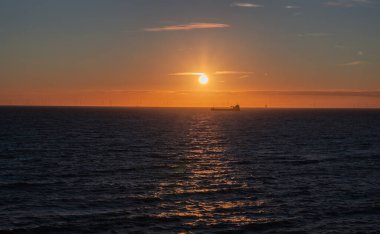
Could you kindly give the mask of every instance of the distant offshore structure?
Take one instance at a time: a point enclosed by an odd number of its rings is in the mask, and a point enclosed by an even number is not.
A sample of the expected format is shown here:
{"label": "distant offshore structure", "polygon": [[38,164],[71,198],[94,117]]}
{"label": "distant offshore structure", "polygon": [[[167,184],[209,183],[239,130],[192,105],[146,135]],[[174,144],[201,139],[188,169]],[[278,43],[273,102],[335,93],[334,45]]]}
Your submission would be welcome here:
{"label": "distant offshore structure", "polygon": [[216,107],[211,108],[211,111],[240,111],[240,107],[237,103],[237,105],[229,107],[219,108],[214,108]]}

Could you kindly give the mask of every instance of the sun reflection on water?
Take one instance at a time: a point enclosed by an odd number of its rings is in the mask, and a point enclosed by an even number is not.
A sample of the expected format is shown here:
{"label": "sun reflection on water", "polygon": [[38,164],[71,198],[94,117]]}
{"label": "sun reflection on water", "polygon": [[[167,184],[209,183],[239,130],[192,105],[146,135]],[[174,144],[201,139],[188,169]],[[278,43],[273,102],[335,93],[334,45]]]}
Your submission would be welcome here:
{"label": "sun reflection on water", "polygon": [[[171,181],[161,181],[156,197],[164,198],[159,205],[157,218],[178,218],[186,220],[185,224],[189,226],[205,225],[208,226],[228,223],[238,226],[258,222],[266,222],[265,217],[259,216],[267,212],[263,209],[264,201],[259,199],[252,194],[254,187],[239,177],[240,172],[233,155],[227,152],[228,143],[222,133],[222,129],[215,120],[215,116],[206,114],[194,116],[188,129],[182,162],[174,165],[176,178]],[[250,209],[250,212],[243,213],[242,210]]]}

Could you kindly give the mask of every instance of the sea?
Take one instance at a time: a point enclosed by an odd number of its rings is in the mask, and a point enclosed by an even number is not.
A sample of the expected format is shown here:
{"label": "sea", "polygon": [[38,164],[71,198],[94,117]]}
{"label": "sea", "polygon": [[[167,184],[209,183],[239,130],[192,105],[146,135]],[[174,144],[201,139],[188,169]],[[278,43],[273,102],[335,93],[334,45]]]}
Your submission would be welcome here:
{"label": "sea", "polygon": [[82,107],[0,107],[0,233],[224,233],[380,233],[380,109],[243,109],[239,112],[213,112],[206,108],[120,108]]}

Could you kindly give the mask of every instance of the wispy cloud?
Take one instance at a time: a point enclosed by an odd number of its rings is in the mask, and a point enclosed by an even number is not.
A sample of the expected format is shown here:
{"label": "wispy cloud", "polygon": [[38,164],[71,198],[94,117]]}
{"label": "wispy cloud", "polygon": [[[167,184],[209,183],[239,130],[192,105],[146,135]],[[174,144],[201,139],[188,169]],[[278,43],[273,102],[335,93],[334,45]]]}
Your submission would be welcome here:
{"label": "wispy cloud", "polygon": [[[216,94],[220,93],[225,94],[242,94],[263,95],[267,95],[274,96],[272,95],[289,96],[324,96],[347,97],[369,97],[380,98],[380,90],[296,90],[298,91],[292,90],[255,90],[235,91],[231,91],[221,90],[219,91],[207,91],[211,94]],[[94,90],[89,92],[119,93],[156,93],[189,94],[197,93],[200,91],[190,90],[180,90],[176,91],[172,90]],[[218,82],[224,83],[224,81],[220,81]]]}
{"label": "wispy cloud", "polygon": [[240,79],[246,78],[250,77],[251,74],[254,74],[254,72],[248,71],[237,71],[232,70],[228,71],[217,71],[213,74],[218,75],[222,75],[239,76]]}
{"label": "wispy cloud", "polygon": [[344,66],[356,66],[361,65],[370,64],[369,62],[365,61],[354,61],[350,62],[343,64],[340,65]]}
{"label": "wispy cloud", "polygon": [[326,6],[331,7],[345,8],[349,8],[357,6],[361,6],[366,5],[371,3],[371,1],[369,0],[335,0],[333,1],[329,1],[325,3]]}
{"label": "wispy cloud", "polygon": [[332,34],[326,33],[304,33],[302,34],[298,34],[299,37],[324,37],[329,36]]}
{"label": "wispy cloud", "polygon": [[246,71],[217,71],[216,70],[215,75],[243,75],[254,74],[254,72]]}
{"label": "wispy cloud", "polygon": [[182,72],[178,73],[173,73],[168,75],[175,76],[193,76],[204,75],[204,73],[198,72]]}
{"label": "wispy cloud", "polygon": [[[235,91],[217,90],[211,91],[211,90],[207,93],[213,94],[217,93],[234,94],[247,94],[270,95],[285,95],[308,96],[360,96],[373,97],[380,98],[380,90],[249,90]],[[93,93],[126,93],[135,94],[158,93],[163,93],[176,94],[174,93],[187,94],[198,93],[201,91],[193,90],[152,90],[148,89],[144,90],[118,89],[91,89],[87,90],[73,90],[68,93],[73,94],[83,94],[84,91],[86,94]],[[52,93],[48,91],[30,91],[26,93],[33,95],[38,95],[57,94],[56,92]],[[4,93],[0,93],[1,96]],[[59,93],[61,94],[65,92]]]}
{"label": "wispy cloud", "polygon": [[241,2],[234,2],[230,5],[233,7],[238,7],[253,8],[257,8],[264,7],[263,5],[251,3]]}
{"label": "wispy cloud", "polygon": [[[227,71],[217,71],[212,74],[215,75],[247,75],[254,74],[254,72],[249,71],[245,71],[227,70],[229,71],[225,70]],[[172,73],[168,75],[175,76],[194,76],[206,74],[207,73],[201,72],[180,72],[176,73]]]}
{"label": "wispy cloud", "polygon": [[158,27],[150,28],[144,28],[143,30],[147,32],[153,32],[172,31],[184,31],[200,29],[208,29],[227,28],[231,26],[227,24],[215,23],[199,23],[195,22],[195,23],[182,24],[178,25],[174,25]]}
{"label": "wispy cloud", "polygon": [[287,5],[283,8],[290,9],[297,9],[302,8],[300,6],[288,5]]}
{"label": "wispy cloud", "polygon": [[334,46],[335,48],[339,49],[343,49],[346,47],[343,45],[338,44]]}
{"label": "wispy cloud", "polygon": [[[241,78],[247,78],[252,74],[254,74],[254,72],[248,71],[242,71],[230,70],[226,70],[224,71],[217,71],[213,73],[208,73],[209,74],[215,76],[231,76]],[[172,73],[168,75],[173,76],[199,76],[206,75],[208,74],[203,72],[179,72],[177,73]]]}
{"label": "wispy cloud", "polygon": [[303,90],[297,91],[276,90],[270,91],[271,90],[265,91],[257,91],[253,90],[255,91],[247,91],[245,92],[255,94],[274,95],[286,95],[293,96],[291,95],[302,96],[327,96],[348,97],[375,97],[380,98],[380,91],[376,90],[372,91],[360,90],[332,90],[318,91],[320,90],[312,91],[301,91]]}

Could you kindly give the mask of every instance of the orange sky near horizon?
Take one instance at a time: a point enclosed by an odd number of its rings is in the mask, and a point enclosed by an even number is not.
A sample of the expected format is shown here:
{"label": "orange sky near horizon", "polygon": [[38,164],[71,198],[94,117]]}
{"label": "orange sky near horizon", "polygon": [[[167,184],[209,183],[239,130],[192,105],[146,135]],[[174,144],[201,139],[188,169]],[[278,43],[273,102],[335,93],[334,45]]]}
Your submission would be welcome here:
{"label": "orange sky near horizon", "polygon": [[356,92],[336,91],[328,92],[324,91],[316,92],[312,91],[308,92],[303,91],[299,92],[291,91],[260,91],[238,92],[221,92],[199,91],[125,91],[121,90],[109,91],[84,91],[61,92],[56,91],[50,92],[24,92],[9,94],[0,93],[0,105],[21,105],[44,106],[114,106],[137,107],[202,107],[229,106],[239,104],[243,107],[261,108],[266,106],[270,108],[380,108],[380,92]]}

